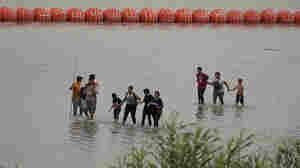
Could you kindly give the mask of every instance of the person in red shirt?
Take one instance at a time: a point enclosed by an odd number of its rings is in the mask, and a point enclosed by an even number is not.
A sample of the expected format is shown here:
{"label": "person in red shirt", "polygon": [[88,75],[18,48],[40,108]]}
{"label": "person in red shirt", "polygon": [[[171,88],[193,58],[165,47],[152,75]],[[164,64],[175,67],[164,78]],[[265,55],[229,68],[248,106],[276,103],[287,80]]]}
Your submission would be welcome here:
{"label": "person in red shirt", "polygon": [[200,104],[204,104],[205,100],[204,102],[204,94],[207,86],[207,82],[209,78],[210,77],[206,74],[202,72],[202,67],[198,67],[197,69],[197,73],[196,75],[198,87],[197,86],[198,92],[198,103]]}

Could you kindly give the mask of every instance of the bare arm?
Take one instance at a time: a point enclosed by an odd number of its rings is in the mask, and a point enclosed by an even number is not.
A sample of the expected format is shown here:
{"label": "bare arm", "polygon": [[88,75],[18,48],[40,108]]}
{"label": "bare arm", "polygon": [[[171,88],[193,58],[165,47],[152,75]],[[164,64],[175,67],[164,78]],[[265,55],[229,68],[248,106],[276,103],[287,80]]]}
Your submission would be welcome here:
{"label": "bare arm", "polygon": [[227,82],[225,80],[224,83],[228,91],[230,90],[230,88]]}
{"label": "bare arm", "polygon": [[234,87],[234,88],[229,91],[235,91],[237,88],[237,86]]}

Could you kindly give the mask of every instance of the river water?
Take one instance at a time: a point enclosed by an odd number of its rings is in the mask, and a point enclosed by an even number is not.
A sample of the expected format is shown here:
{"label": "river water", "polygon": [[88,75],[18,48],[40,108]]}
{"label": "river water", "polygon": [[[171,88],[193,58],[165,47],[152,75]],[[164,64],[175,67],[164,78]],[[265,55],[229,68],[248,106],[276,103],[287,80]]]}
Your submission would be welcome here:
{"label": "river water", "polygon": [[[23,25],[1,24],[0,29],[1,44],[0,71],[2,84],[0,88],[2,115],[0,119],[0,157],[2,161],[12,162],[16,160],[24,161],[24,167],[41,167],[45,168],[60,167],[102,167],[123,152],[140,137],[153,134],[152,129],[128,128],[120,128],[112,124],[112,113],[108,112],[111,101],[111,93],[116,92],[122,96],[125,92],[128,85],[133,84],[138,94],[142,97],[142,90],[146,87],[151,89],[159,88],[166,106],[164,114],[164,120],[172,110],[179,112],[181,120],[192,121],[211,128],[219,128],[224,136],[236,135],[243,128],[254,133],[259,137],[257,142],[270,143],[282,136],[299,136],[299,110],[300,96],[299,91],[300,81],[298,72],[300,64],[299,48],[299,37],[300,29],[295,26],[261,26],[199,25],[184,26],[180,25],[81,25],[74,24],[44,25],[35,24]],[[222,72],[224,79],[233,85],[238,77],[243,77],[245,81],[246,93],[245,99],[247,107],[241,110],[230,107],[234,104],[234,94],[226,92],[225,99],[226,106],[222,109],[198,111],[196,104],[195,69],[196,65],[201,65],[211,77],[216,70]],[[73,79],[75,73],[87,76],[89,72],[97,73],[97,79],[102,85],[96,114],[97,122],[81,122],[69,119],[70,109],[70,93],[68,89]],[[212,89],[208,88],[205,95],[208,103],[212,102]],[[141,105],[137,113],[138,123],[141,122]]]}

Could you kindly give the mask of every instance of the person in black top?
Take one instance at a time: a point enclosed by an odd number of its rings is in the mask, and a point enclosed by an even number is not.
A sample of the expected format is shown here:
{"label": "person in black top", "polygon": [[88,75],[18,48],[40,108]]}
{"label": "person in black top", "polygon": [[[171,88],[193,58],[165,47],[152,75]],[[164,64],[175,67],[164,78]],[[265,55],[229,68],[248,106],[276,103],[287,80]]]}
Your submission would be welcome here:
{"label": "person in black top", "polygon": [[122,101],[117,95],[116,93],[112,93],[112,104],[111,109],[114,109],[114,119],[115,121],[119,121],[119,115],[121,111],[121,107]]}
{"label": "person in black top", "polygon": [[153,96],[150,94],[150,90],[147,88],[145,89],[144,90],[144,96],[145,94],[143,101],[140,103],[144,103],[144,105],[142,117],[142,121],[141,126],[143,127],[145,122],[146,116],[148,119],[148,123],[151,128],[152,123],[151,121],[151,117],[152,115],[150,109],[149,111],[149,107],[148,104],[153,100]]}
{"label": "person in black top", "polygon": [[87,103],[87,98],[86,100],[87,94],[87,87],[85,86],[81,88],[80,91],[80,95],[79,93],[80,97],[80,115],[81,117],[83,112],[88,119],[89,117]]}
{"label": "person in black top", "polygon": [[158,128],[159,119],[160,119],[163,109],[164,105],[162,99],[160,97],[160,93],[159,91],[155,91],[154,94],[153,100],[149,103],[149,111],[150,109],[153,116],[154,122],[154,127]]}
{"label": "person in black top", "polygon": [[125,108],[124,112],[122,125],[125,125],[127,118],[130,113],[132,120],[132,121],[135,126],[136,122],[136,112],[138,103],[140,103],[140,97],[136,94],[132,85],[131,84],[128,88],[128,90],[125,94],[125,96],[122,102],[121,107],[125,102]]}

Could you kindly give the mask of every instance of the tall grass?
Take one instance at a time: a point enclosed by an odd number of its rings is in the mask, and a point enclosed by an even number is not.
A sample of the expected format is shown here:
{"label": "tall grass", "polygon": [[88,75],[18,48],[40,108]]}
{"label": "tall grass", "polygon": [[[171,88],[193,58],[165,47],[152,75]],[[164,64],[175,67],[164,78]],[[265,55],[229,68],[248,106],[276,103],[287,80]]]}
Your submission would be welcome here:
{"label": "tall grass", "polygon": [[271,153],[255,151],[251,151],[250,149],[255,143],[253,134],[245,135],[242,131],[238,137],[232,137],[224,144],[215,131],[205,128],[188,129],[191,124],[187,124],[178,120],[178,114],[175,114],[171,119],[164,123],[165,133],[162,135],[158,135],[151,138],[144,142],[142,146],[133,146],[131,150],[126,154],[116,159],[116,162],[111,164],[108,168],[300,168],[300,142],[296,140],[287,140],[276,145],[275,151]]}

